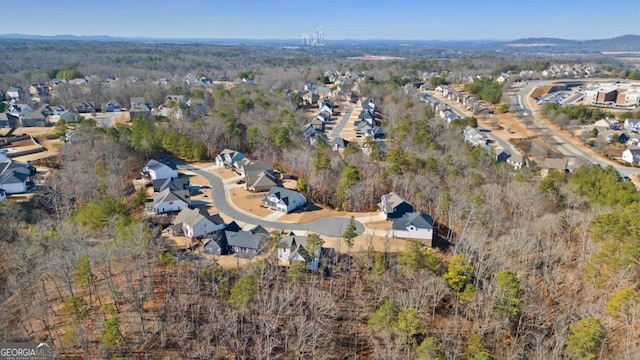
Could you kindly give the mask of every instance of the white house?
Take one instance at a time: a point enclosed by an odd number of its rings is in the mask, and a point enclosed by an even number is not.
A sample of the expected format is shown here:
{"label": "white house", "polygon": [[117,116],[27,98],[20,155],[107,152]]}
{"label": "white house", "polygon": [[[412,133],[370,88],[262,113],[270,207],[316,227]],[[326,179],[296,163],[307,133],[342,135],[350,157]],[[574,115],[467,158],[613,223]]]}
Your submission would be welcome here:
{"label": "white house", "polygon": [[196,208],[198,209],[183,208],[173,221],[173,225],[182,225],[184,235],[190,238],[198,238],[216,231],[221,230],[225,227],[225,223],[218,214],[210,215],[209,214],[206,209]]}
{"label": "white house", "polygon": [[187,208],[191,201],[168,188],[166,189],[154,195],[152,202],[147,203],[146,208],[148,213],[160,214],[180,211],[185,208]]}
{"label": "white house", "polygon": [[277,250],[277,257],[280,262],[289,267],[294,262],[298,261],[305,262],[306,268],[309,270],[314,271],[318,270],[318,267],[321,250],[321,246],[314,250],[314,254],[311,254],[307,245],[308,236],[302,236],[296,235],[292,232],[282,238],[282,242],[280,246]]}
{"label": "white house", "polygon": [[245,155],[239,152],[232,150],[228,149],[224,149],[223,151],[219,153],[216,157],[215,162],[217,166],[234,167],[237,161],[245,159]]}
{"label": "white house", "polygon": [[29,189],[27,184],[33,168],[29,163],[24,163],[13,160],[7,157],[5,152],[0,152],[0,188],[7,194],[25,193]]}
{"label": "white house", "polygon": [[263,204],[273,210],[281,212],[288,213],[306,204],[306,198],[298,192],[296,191],[280,187],[272,187],[267,195],[263,200]]}
{"label": "white house", "polygon": [[626,119],[624,123],[624,128],[629,131],[634,132],[640,132],[640,119]]}
{"label": "white house", "polygon": [[142,174],[149,177],[153,180],[167,178],[178,178],[178,171],[165,164],[157,160],[151,159],[145,166],[143,169]]}
{"label": "white house", "polygon": [[628,163],[633,164],[640,164],[640,148],[638,149],[626,149],[622,154],[622,160]]}
{"label": "white house", "polygon": [[394,237],[424,240],[430,245],[433,238],[433,220],[430,216],[422,212],[405,213],[401,218],[394,219],[392,228]]}

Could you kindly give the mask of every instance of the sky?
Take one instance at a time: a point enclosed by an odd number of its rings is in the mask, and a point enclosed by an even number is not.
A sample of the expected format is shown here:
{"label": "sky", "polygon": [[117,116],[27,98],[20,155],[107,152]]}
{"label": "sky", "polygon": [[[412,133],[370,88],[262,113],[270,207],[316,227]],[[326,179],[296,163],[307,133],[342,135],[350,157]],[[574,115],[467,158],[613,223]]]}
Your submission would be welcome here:
{"label": "sky", "polygon": [[322,0],[318,1],[266,0],[73,0],[0,0],[4,15],[0,24],[0,34],[16,33],[38,35],[105,35],[125,37],[249,39],[299,39],[304,32],[314,32],[321,27],[327,39],[454,40],[509,40],[527,37],[555,37],[569,39],[602,39],[628,34],[640,34],[640,0],[616,1],[615,10],[607,7],[607,2],[590,0],[542,0],[532,1],[510,0],[456,0],[452,1],[432,0]]}

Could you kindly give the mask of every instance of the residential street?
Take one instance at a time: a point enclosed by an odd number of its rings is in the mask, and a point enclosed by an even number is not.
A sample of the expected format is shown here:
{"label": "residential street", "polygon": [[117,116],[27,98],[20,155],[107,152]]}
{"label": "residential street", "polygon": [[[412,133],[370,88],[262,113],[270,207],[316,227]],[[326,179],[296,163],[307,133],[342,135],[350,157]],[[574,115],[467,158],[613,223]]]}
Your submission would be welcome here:
{"label": "residential street", "polygon": [[568,138],[561,132],[554,129],[552,124],[548,123],[536,115],[530,95],[535,88],[546,85],[546,82],[530,82],[520,90],[514,98],[517,109],[521,116],[533,119],[535,126],[532,130],[538,132],[539,136],[548,139],[550,143],[566,156],[570,157],[581,158],[604,167],[611,166],[615,168],[621,176],[628,177],[632,174],[637,173],[638,169],[622,166],[612,161],[604,159],[588,150],[584,148],[574,140]]}
{"label": "residential street", "polygon": [[[219,211],[238,221],[254,225],[285,230],[301,231],[305,231],[317,233],[321,235],[333,237],[341,237],[345,230],[349,222],[349,218],[337,217],[333,217],[323,218],[310,223],[303,224],[272,221],[267,221],[235,208],[228,200],[224,184],[221,179],[210,172],[201,168],[183,163],[184,164],[176,164],[178,169],[189,171],[202,176],[209,182],[212,190],[212,200]],[[356,221],[356,230],[358,234],[362,234],[366,230],[362,223]]]}

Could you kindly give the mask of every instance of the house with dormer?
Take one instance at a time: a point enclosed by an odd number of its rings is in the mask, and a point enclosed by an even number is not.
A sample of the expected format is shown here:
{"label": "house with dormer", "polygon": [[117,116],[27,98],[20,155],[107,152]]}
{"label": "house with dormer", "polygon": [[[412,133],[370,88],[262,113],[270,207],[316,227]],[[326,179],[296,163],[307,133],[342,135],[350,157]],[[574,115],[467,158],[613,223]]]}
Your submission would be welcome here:
{"label": "house with dormer", "polygon": [[433,219],[429,215],[419,211],[420,212],[412,212],[403,214],[402,217],[396,218],[393,221],[392,229],[394,237],[419,240],[430,246],[432,245],[433,235]]}
{"label": "house with dormer", "polygon": [[378,205],[380,210],[386,219],[390,219],[402,217],[405,213],[409,213],[414,211],[413,205],[407,200],[394,192],[392,192],[382,196],[381,201]]}
{"label": "house with dormer", "polygon": [[143,176],[147,176],[153,180],[168,178],[177,178],[178,174],[177,170],[170,166],[164,163],[154,159],[152,159],[147,162],[141,173]]}
{"label": "house with dormer", "polygon": [[319,247],[312,252],[307,243],[308,236],[297,235],[292,232],[283,236],[277,250],[277,258],[280,264],[287,266],[291,265],[295,262],[304,262],[307,269],[313,271],[317,271],[319,266],[319,260],[321,252],[321,247]]}
{"label": "house with dormer", "polygon": [[263,200],[263,205],[273,210],[280,212],[289,213],[305,205],[307,201],[305,197],[297,191],[276,186],[271,188]]}
{"label": "house with dormer", "polygon": [[183,208],[173,221],[174,226],[181,226],[184,235],[190,238],[200,238],[208,234],[221,230],[226,226],[219,214],[210,215],[206,209],[202,208]]}

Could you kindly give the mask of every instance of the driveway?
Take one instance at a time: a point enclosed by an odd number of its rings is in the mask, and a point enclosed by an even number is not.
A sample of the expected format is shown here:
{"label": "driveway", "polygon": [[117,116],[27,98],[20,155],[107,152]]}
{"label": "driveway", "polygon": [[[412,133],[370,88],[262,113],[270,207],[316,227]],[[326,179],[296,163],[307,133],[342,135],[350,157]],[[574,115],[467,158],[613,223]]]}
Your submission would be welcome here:
{"label": "driveway", "polygon": [[[279,222],[277,221],[268,221],[238,210],[228,201],[223,181],[218,177],[208,171],[192,165],[181,163],[175,163],[178,169],[188,171],[204,177],[210,184],[212,191],[212,200],[218,210],[224,214],[234,219],[244,223],[283,230],[302,231],[317,233],[321,235],[338,238],[342,236],[350,220],[350,219],[342,217],[331,217],[319,219],[313,222],[304,224]],[[364,233],[365,228],[359,221],[355,221],[356,225],[356,231],[358,235]]]}

